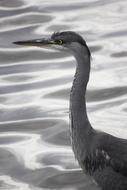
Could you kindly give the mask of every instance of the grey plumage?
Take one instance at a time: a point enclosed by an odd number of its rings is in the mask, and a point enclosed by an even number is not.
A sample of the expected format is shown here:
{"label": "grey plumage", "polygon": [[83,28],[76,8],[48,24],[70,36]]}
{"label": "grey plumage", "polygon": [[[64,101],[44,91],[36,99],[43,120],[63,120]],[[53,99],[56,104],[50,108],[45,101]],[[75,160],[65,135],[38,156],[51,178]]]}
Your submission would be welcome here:
{"label": "grey plumage", "polygon": [[[59,46],[57,47],[63,47],[72,53],[77,61],[75,78],[74,79],[70,97],[70,108],[71,130],[72,146],[75,156],[77,159],[84,172],[94,178],[94,179],[98,184],[102,190],[127,190],[127,140],[117,138],[109,134],[102,132],[97,131],[93,129],[90,123],[87,115],[85,95],[86,93],[87,84],[89,80],[90,66],[90,51],[84,39],[78,34],[74,32],[69,31],[65,32],[55,33],[47,40],[41,38],[41,43],[39,40],[39,45],[37,41],[33,40],[34,46],[40,46],[44,46],[46,43],[51,45],[54,44]],[[23,42],[17,42],[15,43],[21,45],[23,46]],[[29,45],[29,41],[24,43],[25,45]],[[31,46],[31,40],[30,43]]]}

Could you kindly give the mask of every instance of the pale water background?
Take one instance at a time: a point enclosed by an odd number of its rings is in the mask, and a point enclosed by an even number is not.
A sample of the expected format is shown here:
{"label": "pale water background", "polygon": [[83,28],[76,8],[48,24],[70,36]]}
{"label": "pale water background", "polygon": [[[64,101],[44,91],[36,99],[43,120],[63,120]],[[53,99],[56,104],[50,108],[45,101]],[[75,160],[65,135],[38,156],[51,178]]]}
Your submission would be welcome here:
{"label": "pale water background", "polygon": [[87,105],[90,121],[94,127],[123,138],[127,138],[127,0],[66,0],[62,1],[58,0],[0,0],[0,190],[85,190],[95,190],[99,189],[90,179],[83,174],[74,157],[71,147],[69,135],[69,93],[75,69],[75,61],[71,56],[62,52],[58,52],[34,48],[19,47],[11,43],[14,41],[35,38],[39,38],[50,34],[55,31],[70,30],[79,32],[86,40],[92,52],[92,67],[90,81],[88,86],[87,99]]}

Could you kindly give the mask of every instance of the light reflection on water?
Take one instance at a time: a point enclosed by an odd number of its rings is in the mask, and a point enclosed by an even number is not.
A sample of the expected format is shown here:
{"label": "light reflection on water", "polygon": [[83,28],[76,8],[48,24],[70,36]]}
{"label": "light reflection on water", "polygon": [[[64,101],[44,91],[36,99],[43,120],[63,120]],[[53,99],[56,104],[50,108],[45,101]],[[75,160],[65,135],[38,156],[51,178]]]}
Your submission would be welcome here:
{"label": "light reflection on water", "polygon": [[127,138],[126,128],[127,96],[127,77],[126,73],[127,65],[127,42],[127,32],[126,24],[127,20],[126,1],[107,1],[103,0],[83,1],[69,1],[65,0],[64,3],[57,0],[48,1],[11,0],[0,1],[0,63],[0,188],[5,189],[38,190],[42,189],[81,190],[94,190],[99,189],[88,177],[83,174],[76,161],[72,152],[69,134],[69,121],[68,117],[69,99],[69,93],[75,69],[74,59],[66,53],[36,48],[30,48],[18,47],[12,44],[13,41],[35,38],[39,38],[43,36],[48,35],[55,31],[68,30],[76,31],[84,36],[92,52],[92,70],[87,95],[87,105],[90,121],[95,128],[103,130],[112,134],[123,138]]}

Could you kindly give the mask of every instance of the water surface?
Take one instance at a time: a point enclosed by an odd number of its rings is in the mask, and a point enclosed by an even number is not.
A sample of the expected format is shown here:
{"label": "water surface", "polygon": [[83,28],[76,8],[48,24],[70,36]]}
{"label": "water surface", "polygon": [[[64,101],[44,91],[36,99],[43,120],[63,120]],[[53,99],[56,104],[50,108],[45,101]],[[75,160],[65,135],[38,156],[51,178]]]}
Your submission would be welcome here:
{"label": "water surface", "polygon": [[127,129],[126,125],[127,121],[127,41],[127,1],[123,0],[90,0],[64,0],[64,2],[57,0],[47,1],[35,0],[1,0],[0,3],[0,189],[27,190],[58,190],[99,190],[99,188],[82,172],[75,159],[71,147],[69,132],[69,94],[75,69],[75,62],[71,55],[65,53],[41,49],[33,47],[29,48],[23,47],[18,47],[11,42],[15,41],[41,37],[50,35],[54,31],[70,30],[78,32],[85,38],[92,52],[92,63],[91,74],[87,94],[87,106],[89,118],[94,128],[102,130],[119,137],[127,138]]}

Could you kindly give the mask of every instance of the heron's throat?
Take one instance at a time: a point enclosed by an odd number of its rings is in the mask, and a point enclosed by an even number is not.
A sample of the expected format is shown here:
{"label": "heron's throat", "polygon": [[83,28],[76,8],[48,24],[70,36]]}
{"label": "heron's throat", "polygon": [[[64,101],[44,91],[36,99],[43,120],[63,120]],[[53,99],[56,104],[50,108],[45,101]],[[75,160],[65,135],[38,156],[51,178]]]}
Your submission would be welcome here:
{"label": "heron's throat", "polygon": [[88,122],[86,107],[86,103],[85,98],[87,84],[89,79],[90,67],[90,55],[86,48],[82,48],[82,50],[76,53],[75,56],[77,62],[76,71],[72,87],[71,91],[70,100],[70,106],[71,116],[75,119],[72,121],[76,123],[73,124],[78,127],[78,123],[80,123],[80,126],[86,124],[86,122]]}

